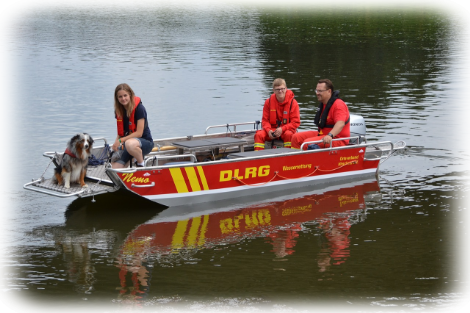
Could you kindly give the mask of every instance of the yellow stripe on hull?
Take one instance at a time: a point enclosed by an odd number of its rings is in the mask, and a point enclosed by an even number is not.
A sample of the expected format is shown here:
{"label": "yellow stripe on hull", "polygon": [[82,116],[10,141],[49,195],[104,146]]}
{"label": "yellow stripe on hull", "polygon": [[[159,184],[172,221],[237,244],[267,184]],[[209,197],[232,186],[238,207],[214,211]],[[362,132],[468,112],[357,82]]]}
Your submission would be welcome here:
{"label": "yellow stripe on hull", "polygon": [[191,189],[193,192],[196,191],[201,191],[201,188],[194,167],[186,167],[185,170],[186,173],[190,183]]}
{"label": "yellow stripe on hull", "polygon": [[209,186],[208,186],[206,178],[204,174],[204,172],[202,166],[197,166],[197,168],[202,185],[204,190],[209,190]]}
{"label": "yellow stripe on hull", "polygon": [[169,169],[174,183],[178,193],[185,193],[189,192],[182,173],[181,168],[171,168]]}
{"label": "yellow stripe on hull", "polygon": [[[199,191],[204,190],[209,190],[209,187],[202,166],[198,166],[196,167],[188,167],[184,168],[187,177],[189,181],[189,184],[191,188],[191,192]],[[169,170],[178,193],[186,193],[190,191],[186,182],[184,178],[183,173],[181,168],[170,168]],[[197,173],[195,172],[197,168]]]}

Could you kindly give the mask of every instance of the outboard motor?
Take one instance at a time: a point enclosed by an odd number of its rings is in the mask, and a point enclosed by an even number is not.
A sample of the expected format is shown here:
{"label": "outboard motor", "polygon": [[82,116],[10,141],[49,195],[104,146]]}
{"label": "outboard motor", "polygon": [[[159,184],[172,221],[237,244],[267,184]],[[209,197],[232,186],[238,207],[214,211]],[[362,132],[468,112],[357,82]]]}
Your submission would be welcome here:
{"label": "outboard motor", "polygon": [[357,139],[351,139],[348,144],[357,144],[361,143],[365,141],[366,131],[366,127],[364,118],[360,115],[350,114],[350,137],[355,137],[360,136],[359,141],[359,143]]}

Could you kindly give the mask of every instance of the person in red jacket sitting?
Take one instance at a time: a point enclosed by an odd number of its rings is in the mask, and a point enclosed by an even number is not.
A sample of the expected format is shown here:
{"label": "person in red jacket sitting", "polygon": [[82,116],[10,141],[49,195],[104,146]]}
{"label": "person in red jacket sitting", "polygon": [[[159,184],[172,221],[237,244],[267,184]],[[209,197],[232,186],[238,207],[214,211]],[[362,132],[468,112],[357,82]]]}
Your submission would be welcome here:
{"label": "person in red jacket sitting", "polygon": [[287,88],[285,80],[281,78],[276,78],[273,82],[273,90],[274,92],[265,102],[263,110],[262,123],[262,130],[257,131],[254,138],[254,150],[263,150],[265,147],[265,141],[271,141],[277,138],[283,139],[285,148],[291,148],[291,138],[295,133],[300,124],[299,106],[297,102],[294,98],[294,93]]}
{"label": "person in red jacket sitting", "polygon": [[[318,81],[315,92],[320,103],[314,122],[318,127],[318,131],[306,131],[297,133],[293,136],[291,149],[300,149],[303,142],[322,141],[318,143],[308,145],[308,149],[315,149],[329,147],[331,143],[333,147],[347,145],[350,140],[332,141],[335,138],[345,138],[350,137],[350,117],[348,108],[344,101],[339,98],[339,91],[335,91],[332,82],[328,79],[322,79]],[[303,149],[307,149],[306,145]]]}

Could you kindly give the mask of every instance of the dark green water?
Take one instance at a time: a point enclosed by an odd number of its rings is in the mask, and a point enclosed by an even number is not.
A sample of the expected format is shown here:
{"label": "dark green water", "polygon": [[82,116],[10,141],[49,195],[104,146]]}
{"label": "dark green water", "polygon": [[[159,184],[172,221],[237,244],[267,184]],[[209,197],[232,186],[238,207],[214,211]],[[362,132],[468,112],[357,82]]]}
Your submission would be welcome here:
{"label": "dark green water", "polygon": [[[463,221],[467,154],[461,146],[445,144],[445,131],[463,114],[459,101],[464,73],[460,65],[463,58],[459,24],[448,15],[430,10],[365,11],[295,10],[278,12],[232,6],[225,9],[209,10],[198,9],[100,10],[50,9],[25,15],[17,24],[11,49],[14,56],[16,92],[17,139],[30,145],[19,145],[17,161],[23,164],[8,195],[9,199],[4,291],[11,304],[40,310],[70,308],[105,311],[124,310],[262,310],[277,311],[316,310],[421,312],[437,309],[452,311],[463,300],[467,283],[461,264]],[[353,113],[360,114],[366,119],[369,140],[407,141],[406,151],[387,160],[382,166],[377,186],[367,190],[362,183],[324,188],[301,200],[286,200],[200,212],[165,219],[163,207],[120,193],[91,200],[56,199],[23,190],[21,185],[41,175],[48,162],[41,156],[44,151],[60,151],[70,135],[84,130],[96,137],[115,137],[112,102],[113,90],[118,83],[128,82],[146,105],[153,137],[160,138],[202,133],[208,125],[260,120],[264,99],[269,96],[271,81],[277,77],[285,78],[301,106],[302,129],[312,128],[316,105],[314,91],[318,78],[330,78]],[[227,221],[240,220],[241,229],[226,231]],[[282,216],[283,208],[296,213]],[[269,219],[256,214],[269,211]]]}

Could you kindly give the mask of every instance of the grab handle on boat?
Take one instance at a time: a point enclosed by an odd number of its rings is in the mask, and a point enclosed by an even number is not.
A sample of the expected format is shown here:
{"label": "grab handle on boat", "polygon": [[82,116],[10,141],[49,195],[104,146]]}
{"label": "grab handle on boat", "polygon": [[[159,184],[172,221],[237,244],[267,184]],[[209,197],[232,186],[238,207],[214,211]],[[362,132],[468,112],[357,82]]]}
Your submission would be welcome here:
{"label": "grab handle on boat", "polygon": [[106,138],[102,137],[97,137],[99,138],[94,138],[94,141],[101,140],[103,140],[105,145],[107,144],[107,142]]}
{"label": "grab handle on boat", "polygon": [[206,128],[205,134],[206,136],[209,130],[209,129],[214,128],[223,128],[221,127],[227,128],[233,126],[234,132],[236,132],[236,127],[242,125],[251,125],[256,124],[257,121],[253,122],[249,122],[235,123],[230,124],[216,125],[210,126]]}
{"label": "grab handle on boat", "polygon": [[392,147],[394,151],[405,149],[406,145],[406,142],[405,142],[401,140],[402,141],[398,141],[394,143],[393,143]]}
{"label": "grab handle on boat", "polygon": [[195,163],[197,162],[197,159],[195,155],[193,154],[181,154],[179,155],[164,155],[156,156],[149,158],[148,157],[145,161],[145,165],[147,168],[149,162],[153,162],[152,163],[151,167],[152,165],[153,167],[155,162],[157,167],[159,164],[159,160],[179,159],[184,158],[190,158],[190,161],[188,162]]}
{"label": "grab handle on boat", "polygon": [[[43,155],[45,157],[54,158],[57,153],[58,152],[44,152]],[[94,141],[101,140],[105,141],[104,142],[105,147],[107,145],[107,141],[106,138],[102,137],[98,137],[100,138],[94,138]],[[94,147],[94,149],[96,148],[100,148],[98,147]],[[62,154],[61,152],[60,154]]]}
{"label": "grab handle on boat", "polygon": [[[344,137],[331,140],[334,141],[338,141],[354,139],[358,140],[359,143],[360,137],[361,136],[355,136],[353,137]],[[320,143],[324,141],[320,140],[316,140],[318,141],[313,141],[305,142],[301,145],[300,150],[303,150],[304,146],[306,145]],[[330,144],[329,147],[323,148],[324,149],[332,149],[334,145]]]}
{"label": "grab handle on boat", "polygon": [[384,156],[381,157],[380,163],[382,163],[384,162],[391,156],[396,152],[399,150],[404,150],[406,146],[406,143],[403,141],[399,141],[395,143],[389,142],[389,143],[391,147],[389,152],[388,155]]}
{"label": "grab handle on boat", "polygon": [[134,188],[140,188],[153,187],[155,186],[155,182],[150,183],[152,184],[144,185],[137,185],[133,183],[132,183],[131,187]]}

